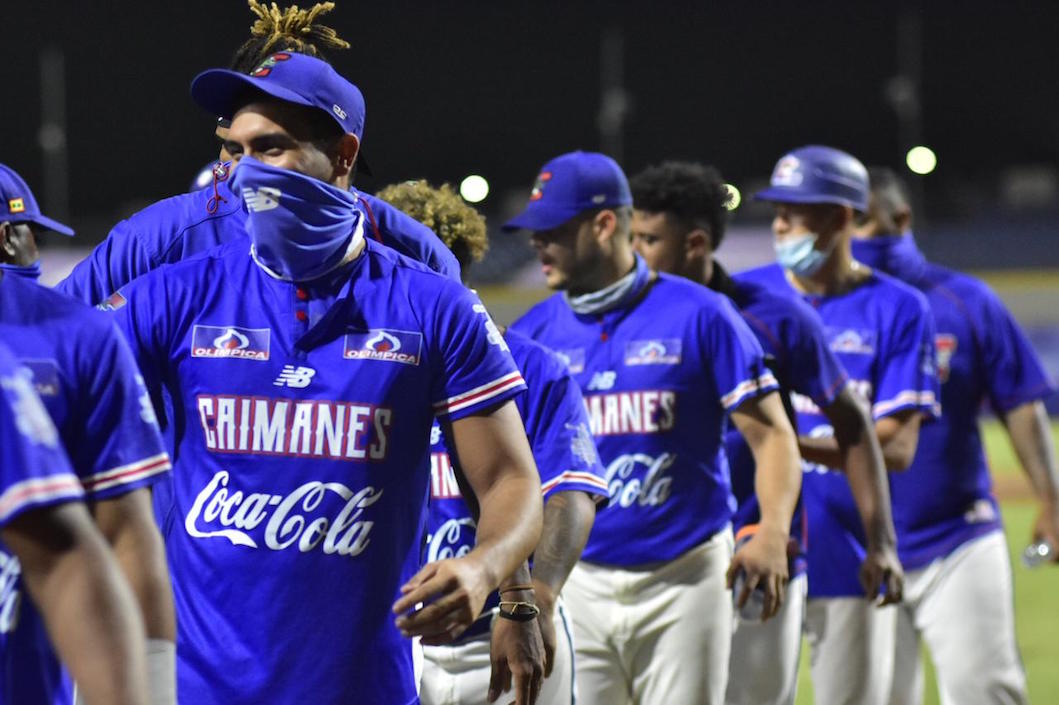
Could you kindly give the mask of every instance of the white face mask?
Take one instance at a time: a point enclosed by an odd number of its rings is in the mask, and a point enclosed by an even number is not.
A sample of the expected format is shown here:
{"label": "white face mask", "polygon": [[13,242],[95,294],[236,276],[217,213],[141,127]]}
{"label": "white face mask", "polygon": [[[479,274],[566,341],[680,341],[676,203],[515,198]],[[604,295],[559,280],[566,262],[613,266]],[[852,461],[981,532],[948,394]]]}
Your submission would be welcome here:
{"label": "white face mask", "polygon": [[817,272],[828,258],[837,243],[837,239],[833,240],[829,247],[825,250],[815,250],[815,244],[818,239],[818,234],[809,232],[801,235],[773,241],[778,263],[786,269],[800,276],[810,276]]}

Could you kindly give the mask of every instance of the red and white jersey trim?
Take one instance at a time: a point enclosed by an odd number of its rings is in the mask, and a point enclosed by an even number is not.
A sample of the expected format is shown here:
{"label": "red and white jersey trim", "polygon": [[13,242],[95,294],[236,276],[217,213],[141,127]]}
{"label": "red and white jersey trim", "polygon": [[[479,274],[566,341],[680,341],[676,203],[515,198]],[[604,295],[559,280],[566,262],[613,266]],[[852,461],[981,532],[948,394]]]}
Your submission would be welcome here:
{"label": "red and white jersey trim", "polygon": [[745,381],[741,383],[735,388],[721,398],[722,408],[729,409],[737,406],[748,397],[758,392],[778,387],[778,383],[771,372],[766,372],[757,378]]}
{"label": "red and white jersey trim", "polygon": [[588,485],[597,490],[605,497],[609,497],[609,487],[606,481],[602,478],[592,473],[577,471],[566,471],[542,484],[542,495],[545,495],[560,485],[569,484]]}
{"label": "red and white jersey trim", "polygon": [[499,379],[443,401],[434,403],[433,407],[437,415],[447,415],[481,403],[515,388],[525,384],[520,373],[516,371],[504,376]]}
{"label": "red and white jersey trim", "polygon": [[873,417],[877,419],[908,407],[928,408],[930,412],[936,414],[940,413],[940,407],[934,393],[930,391],[921,391],[907,390],[901,392],[891,399],[875,403],[872,408]]}
{"label": "red and white jersey trim", "polygon": [[85,491],[89,493],[96,493],[116,486],[135,483],[151,476],[167,471],[170,467],[170,461],[166,452],[145,459],[86,477],[82,481]]}
{"label": "red and white jersey trim", "polygon": [[62,473],[46,477],[28,479],[11,485],[0,497],[0,524],[27,506],[47,503],[59,499],[78,499],[83,497],[83,490],[79,478],[71,473]]}

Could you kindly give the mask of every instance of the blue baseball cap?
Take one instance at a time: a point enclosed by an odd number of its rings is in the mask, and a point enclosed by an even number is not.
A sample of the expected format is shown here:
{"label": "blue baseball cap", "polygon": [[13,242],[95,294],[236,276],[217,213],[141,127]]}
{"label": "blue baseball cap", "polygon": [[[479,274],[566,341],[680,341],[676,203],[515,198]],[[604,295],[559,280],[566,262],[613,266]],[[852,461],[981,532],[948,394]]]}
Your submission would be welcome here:
{"label": "blue baseball cap", "polygon": [[[212,69],[202,72],[192,80],[191,95],[200,106],[218,117],[230,120],[237,111],[263,94],[279,100],[321,110],[332,118],[344,132],[356,135],[358,142],[362,141],[365,121],[365,102],[360,89],[337,73],[331,65],[321,59],[294,52],[285,51],[273,53],[248,75],[226,69]],[[366,174],[372,172],[363,159],[358,156],[358,163]]]}
{"label": "blue baseball cap", "polygon": [[13,169],[0,163],[0,222],[29,222],[67,236],[73,236],[74,232],[71,228],[42,214],[35,198],[25,181]]}
{"label": "blue baseball cap", "polygon": [[577,151],[556,157],[543,166],[534,185],[526,208],[522,213],[502,225],[502,229],[508,231],[523,229],[534,231],[548,230],[559,226],[583,212],[595,209],[631,206],[633,202],[627,179],[621,167],[611,158],[601,153]]}
{"label": "blue baseball cap", "polygon": [[811,145],[792,150],[777,162],[772,174],[769,188],[754,194],[756,200],[784,203],[829,203],[848,206],[862,212],[867,212],[870,196],[870,187],[867,169],[858,159],[843,151],[828,146]]}

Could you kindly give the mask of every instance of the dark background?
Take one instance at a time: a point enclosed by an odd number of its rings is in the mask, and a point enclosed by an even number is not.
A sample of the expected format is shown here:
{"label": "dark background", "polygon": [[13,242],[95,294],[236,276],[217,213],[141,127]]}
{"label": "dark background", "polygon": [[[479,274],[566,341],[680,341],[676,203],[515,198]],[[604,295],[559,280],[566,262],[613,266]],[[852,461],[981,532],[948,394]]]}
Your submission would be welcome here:
{"label": "dark background", "polygon": [[[1059,50],[1056,45],[1059,2],[1022,3],[704,2],[513,3],[468,1],[439,3],[342,1],[324,20],[354,47],[329,56],[338,69],[362,88],[368,105],[364,145],[377,177],[357,181],[367,191],[415,176],[456,183],[471,172],[487,176],[493,192],[482,207],[494,222],[525,196],[539,166],[553,155],[579,147],[614,152],[630,174],[660,158],[679,157],[713,162],[745,192],[762,181],[785,149],[818,141],[847,149],[865,161],[902,168],[906,149],[917,142],[931,146],[939,156],[938,170],[923,178],[908,173],[922,202],[921,221],[933,225],[940,242],[976,227],[1010,232],[1003,263],[1015,266],[1059,265],[1051,239],[1059,148]],[[179,192],[215,153],[211,118],[190,101],[187,85],[198,71],[225,63],[247,34],[252,15],[241,0],[19,3],[3,0],[0,159],[25,175],[47,211],[71,219],[88,239],[99,239],[118,218],[149,202]],[[47,171],[39,137],[42,114],[40,54],[48,46],[62,49],[65,72],[67,169]],[[618,75],[628,108],[618,136],[600,135],[602,45],[607,36],[620,38]],[[905,75],[914,107],[902,122],[887,89],[895,76]],[[1012,197],[1010,177],[1028,169],[1031,198]],[[736,218],[753,221],[763,214],[745,206]]]}

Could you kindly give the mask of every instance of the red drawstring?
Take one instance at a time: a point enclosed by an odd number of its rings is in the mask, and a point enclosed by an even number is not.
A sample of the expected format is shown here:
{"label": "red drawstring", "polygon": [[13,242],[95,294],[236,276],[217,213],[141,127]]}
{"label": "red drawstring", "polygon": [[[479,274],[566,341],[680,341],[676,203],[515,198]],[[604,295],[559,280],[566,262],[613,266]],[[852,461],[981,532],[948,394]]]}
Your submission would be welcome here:
{"label": "red drawstring", "polygon": [[218,183],[226,181],[230,173],[230,167],[228,163],[220,162],[212,169],[213,179],[213,194],[209,199],[206,207],[208,213],[213,214],[218,210],[220,203],[227,203],[227,199],[221,195],[218,189]]}
{"label": "red drawstring", "polygon": [[358,196],[358,199],[363,207],[372,227],[373,235],[374,238],[377,242],[382,243],[381,234],[375,217],[366,199]]}

